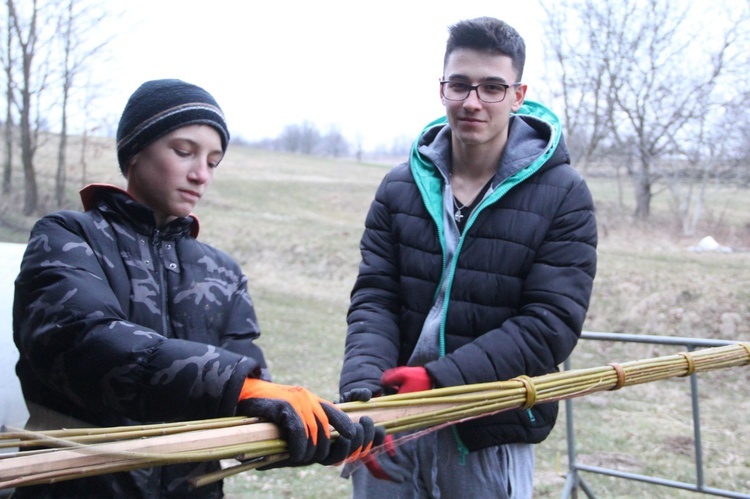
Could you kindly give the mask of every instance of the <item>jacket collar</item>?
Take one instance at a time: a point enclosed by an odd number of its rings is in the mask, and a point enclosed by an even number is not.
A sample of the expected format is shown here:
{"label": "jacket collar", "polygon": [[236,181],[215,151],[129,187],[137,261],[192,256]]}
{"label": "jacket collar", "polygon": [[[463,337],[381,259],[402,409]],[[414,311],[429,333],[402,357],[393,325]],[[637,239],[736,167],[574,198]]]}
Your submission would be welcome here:
{"label": "jacket collar", "polygon": [[[135,225],[145,232],[151,233],[156,227],[153,210],[139,203],[126,191],[116,186],[110,184],[94,183],[83,188],[79,192],[84,210],[86,211],[97,208],[131,219]],[[200,226],[198,218],[192,214],[187,217],[177,219],[170,223],[164,228],[167,233],[178,233],[183,232],[197,239]]]}
{"label": "jacket collar", "polygon": [[[494,185],[522,170],[530,165],[545,152],[551,140],[551,129],[548,124],[540,120],[525,116],[513,115],[510,120],[508,140],[504,149],[493,184]],[[443,177],[447,179],[450,171],[452,132],[448,123],[429,128],[420,138],[418,151],[434,165],[441,173]]]}
{"label": "jacket collar", "polygon": [[[562,128],[558,117],[549,109],[537,102],[526,100],[520,110],[511,116],[509,135],[493,186],[513,176],[525,176],[536,171],[570,161],[568,152],[562,137]],[[446,179],[450,162],[450,143],[451,133],[446,117],[442,116],[426,125],[413,147],[410,155],[412,167],[420,164],[426,166],[425,161],[438,169]]]}

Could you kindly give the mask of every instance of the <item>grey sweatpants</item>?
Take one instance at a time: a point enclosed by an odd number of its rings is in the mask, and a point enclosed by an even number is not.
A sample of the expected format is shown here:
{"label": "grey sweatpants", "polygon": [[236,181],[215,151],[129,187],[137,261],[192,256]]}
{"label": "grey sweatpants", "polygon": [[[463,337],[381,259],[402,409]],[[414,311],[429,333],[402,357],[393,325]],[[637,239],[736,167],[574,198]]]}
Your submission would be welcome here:
{"label": "grey sweatpants", "polygon": [[378,462],[383,470],[400,482],[378,479],[372,476],[364,465],[358,466],[352,471],[353,489],[352,499],[451,499],[455,498],[488,499],[529,499],[533,496],[534,446],[530,444],[513,444],[487,448],[467,454],[463,463],[451,428],[435,432],[404,442],[397,440],[397,452],[395,457],[383,452],[377,455]]}

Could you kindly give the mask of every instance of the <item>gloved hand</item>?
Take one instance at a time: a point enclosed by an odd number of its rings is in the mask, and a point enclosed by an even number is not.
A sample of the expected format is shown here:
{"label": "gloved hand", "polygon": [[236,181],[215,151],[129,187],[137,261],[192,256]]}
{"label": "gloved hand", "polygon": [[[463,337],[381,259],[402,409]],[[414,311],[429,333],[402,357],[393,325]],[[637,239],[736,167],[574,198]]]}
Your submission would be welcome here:
{"label": "gloved hand", "polygon": [[[392,435],[387,435],[384,440],[383,445],[385,452],[377,455],[367,454],[359,457],[368,470],[375,478],[400,483],[406,479],[405,471],[399,463],[404,459],[400,457]],[[385,371],[380,379],[385,390],[397,393],[405,393],[428,390],[432,388],[432,380],[424,367],[412,367],[402,366]],[[350,397],[356,396],[354,389],[346,394]]]}
{"label": "gloved hand", "polygon": [[[389,475],[386,471],[380,464],[376,456],[368,454],[361,458],[361,460],[365,465],[370,473],[376,478],[395,482],[399,483],[403,481],[402,477],[394,474],[394,476]],[[389,459],[383,462],[397,464],[398,462],[393,436],[389,434],[384,437],[383,447],[388,457],[383,456],[383,459]]]}
{"label": "gloved hand", "polygon": [[373,394],[370,389],[366,388],[355,388],[351,390],[340,395],[339,403],[343,403],[355,401],[360,401],[364,402],[368,401],[372,398]]}
{"label": "gloved hand", "polygon": [[359,424],[355,426],[357,430],[357,435],[351,439],[341,436],[332,444],[329,455],[319,463],[325,465],[337,465],[343,462],[353,462],[368,455],[372,448],[380,446],[386,437],[385,430],[383,427],[376,427],[372,419],[368,416],[362,416],[359,421]]}
{"label": "gloved hand", "polygon": [[[401,483],[406,479],[406,473],[399,463],[403,460],[398,454],[392,435],[385,435],[381,448],[386,452],[381,452],[375,455],[365,452],[358,456],[359,460],[364,464],[369,472],[376,478]],[[420,386],[407,391],[417,391],[417,389],[427,389],[431,388],[431,382],[424,368],[416,368],[402,367],[386,371],[381,380],[384,387],[396,392],[405,388],[402,377],[403,374],[415,373],[415,380],[421,375],[426,378],[426,382],[419,383]],[[371,391],[366,388],[356,388],[341,394],[341,402],[360,401],[369,401],[372,395]],[[343,476],[348,476],[357,466],[349,466],[345,468]],[[354,463],[354,459],[347,459],[347,463]],[[407,390],[414,383],[407,383]],[[426,384],[425,388],[421,387]]]}
{"label": "gloved hand", "polygon": [[[360,419],[360,423],[364,431],[364,437],[362,443],[358,445],[358,438],[351,441],[351,447],[352,451],[336,462],[335,458],[331,459],[331,464],[336,464],[345,460],[349,463],[354,463],[356,460],[364,458],[369,453],[371,449],[382,445],[386,437],[385,429],[381,427],[375,427],[370,417],[364,416]],[[355,401],[367,402],[374,396],[369,388],[355,388],[340,395],[339,403],[343,403]],[[340,437],[336,444],[343,439]],[[330,455],[334,454],[333,448]]]}
{"label": "gloved hand", "polygon": [[382,374],[381,381],[385,389],[393,389],[397,393],[405,393],[429,390],[432,389],[432,380],[424,367],[411,367],[403,366],[387,370]]}
{"label": "gloved hand", "polygon": [[274,423],[279,427],[286,442],[289,455],[288,463],[299,464],[309,464],[322,461],[328,456],[331,449],[329,424],[333,426],[343,438],[351,440],[357,437],[358,427],[344,412],[302,387],[278,384],[247,377],[240,393],[237,412],[246,416],[259,417]]}
{"label": "gloved hand", "polygon": [[[376,427],[370,417],[366,416],[362,416],[356,425],[355,423],[356,435],[350,439],[340,435],[335,441],[331,443],[330,450],[327,456],[317,462],[322,465],[337,465],[346,462],[353,462],[369,453],[371,449],[381,445],[385,437],[385,429],[381,427]],[[286,467],[303,466],[308,465],[303,463],[292,463],[288,458],[265,466],[259,467],[258,470],[263,471],[277,468]]]}

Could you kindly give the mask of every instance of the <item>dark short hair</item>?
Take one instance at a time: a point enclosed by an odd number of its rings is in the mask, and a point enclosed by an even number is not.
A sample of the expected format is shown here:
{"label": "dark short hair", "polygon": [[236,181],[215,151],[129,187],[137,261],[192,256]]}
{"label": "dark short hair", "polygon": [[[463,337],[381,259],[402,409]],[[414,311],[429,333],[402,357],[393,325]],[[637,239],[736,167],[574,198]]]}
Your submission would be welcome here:
{"label": "dark short hair", "polygon": [[446,46],[444,61],[445,66],[451,53],[457,49],[464,48],[505,55],[511,58],[513,67],[517,73],[518,81],[522,79],[526,53],[524,40],[516,30],[504,21],[489,17],[480,17],[473,19],[461,21],[449,27],[449,36]]}

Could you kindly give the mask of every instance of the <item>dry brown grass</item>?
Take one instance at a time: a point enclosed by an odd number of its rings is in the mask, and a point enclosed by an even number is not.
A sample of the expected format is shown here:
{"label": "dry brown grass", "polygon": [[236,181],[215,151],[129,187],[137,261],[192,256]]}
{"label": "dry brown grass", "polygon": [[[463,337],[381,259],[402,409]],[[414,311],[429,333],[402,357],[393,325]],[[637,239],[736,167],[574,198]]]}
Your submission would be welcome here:
{"label": "dry brown grass", "polygon": [[[201,239],[219,247],[236,257],[247,273],[264,335],[261,341],[277,381],[301,384],[335,400],[342,353],[348,295],[357,270],[359,241],[365,214],[387,166],[266,152],[233,146],[218,171],[214,185],[197,211],[202,223]],[[750,247],[750,195],[732,187],[716,193],[715,210],[709,210],[702,232],[686,239],[675,230],[665,202],[655,198],[652,224],[645,226],[632,223],[629,203],[620,204],[611,180],[593,178],[589,180],[596,201],[600,226],[599,268],[585,329],[596,331],[750,340],[750,253],[742,251],[726,254],[690,252],[686,249],[705,235],[714,235],[720,243],[741,249]],[[575,405],[579,457],[582,462],[691,482],[692,434],[686,381],[680,378],[580,399]],[[745,444],[750,436],[750,401],[748,369],[738,368],[701,377],[701,395],[707,484],[750,494],[750,455]],[[349,483],[338,478],[336,469],[315,467],[247,473],[226,482],[228,497],[348,497]],[[537,451],[536,497],[556,497],[562,490],[566,460],[564,418]],[[668,347],[590,342],[582,342],[573,356],[573,367],[586,367],[674,353]],[[680,492],[614,479],[585,477],[599,497],[681,497]],[[13,207],[19,197],[0,200],[0,240],[23,242],[34,217],[19,217]],[[90,160],[87,179],[121,184],[110,142],[104,141],[99,157]],[[70,208],[78,208],[75,195],[82,173],[79,168],[71,170]],[[49,196],[44,196],[44,207],[51,207]],[[49,158],[41,169],[49,172]]]}

